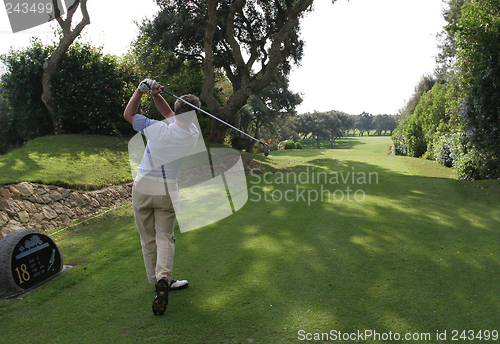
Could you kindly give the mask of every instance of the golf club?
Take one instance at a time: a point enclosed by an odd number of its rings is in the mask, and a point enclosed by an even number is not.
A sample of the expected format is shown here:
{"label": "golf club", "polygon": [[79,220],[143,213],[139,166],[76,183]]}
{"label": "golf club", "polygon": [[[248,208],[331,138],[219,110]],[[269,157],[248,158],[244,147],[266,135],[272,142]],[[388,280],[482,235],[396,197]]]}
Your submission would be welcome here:
{"label": "golf club", "polygon": [[259,143],[263,145],[264,156],[268,156],[269,154],[269,147],[267,143],[265,143],[258,139],[248,134],[228,123],[196,106],[179,97],[164,89],[161,90],[161,91],[187,104],[201,112],[217,120],[235,130],[243,134]]}

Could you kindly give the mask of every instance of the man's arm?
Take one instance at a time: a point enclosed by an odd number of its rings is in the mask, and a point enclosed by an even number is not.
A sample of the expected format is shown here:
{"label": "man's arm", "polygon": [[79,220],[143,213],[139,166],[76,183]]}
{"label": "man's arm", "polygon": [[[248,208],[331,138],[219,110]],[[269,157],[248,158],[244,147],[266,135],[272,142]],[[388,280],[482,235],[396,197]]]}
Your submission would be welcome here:
{"label": "man's arm", "polygon": [[142,96],[144,93],[142,92],[138,89],[136,89],[134,93],[130,99],[124,111],[123,115],[125,119],[126,120],[131,124],[133,125],[133,120],[138,111],[138,110]]}
{"label": "man's arm", "polygon": [[153,90],[151,92],[155,105],[158,111],[167,119],[171,118],[174,114],[174,113],[168,104],[165,100],[160,94],[162,89],[164,89],[164,86],[162,86],[158,83],[157,83],[153,86]]}

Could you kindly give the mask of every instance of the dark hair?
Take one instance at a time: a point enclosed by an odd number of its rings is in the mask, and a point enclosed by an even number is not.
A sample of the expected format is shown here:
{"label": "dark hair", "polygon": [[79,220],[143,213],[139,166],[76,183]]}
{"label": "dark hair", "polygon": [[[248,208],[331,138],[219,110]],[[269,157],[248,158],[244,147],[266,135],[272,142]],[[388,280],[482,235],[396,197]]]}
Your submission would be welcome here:
{"label": "dark hair", "polygon": [[[174,112],[176,116],[176,119],[182,122],[192,122],[196,113],[194,108],[180,100],[176,100],[174,104]],[[201,105],[199,98],[191,94],[187,94],[180,97],[182,99],[199,108]],[[177,116],[184,113],[191,112],[189,111],[193,111],[193,115],[191,116],[187,114],[183,116]]]}

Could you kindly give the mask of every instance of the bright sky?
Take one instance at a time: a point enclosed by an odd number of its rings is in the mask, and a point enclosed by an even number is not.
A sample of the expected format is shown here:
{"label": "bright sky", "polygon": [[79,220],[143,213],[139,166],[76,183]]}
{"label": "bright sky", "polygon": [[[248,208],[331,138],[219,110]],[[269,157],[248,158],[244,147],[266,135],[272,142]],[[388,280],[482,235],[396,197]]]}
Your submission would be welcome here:
{"label": "bright sky", "polygon": [[[90,41],[95,45],[99,46],[103,45],[105,53],[111,53],[120,56],[126,52],[131,41],[136,37],[137,31],[137,27],[133,21],[141,22],[142,18],[147,17],[151,18],[158,10],[155,0],[88,0],[87,5],[90,18],[91,24],[86,26],[82,32],[85,40]],[[6,53],[10,46],[19,47],[28,46],[30,37],[37,36],[41,38],[43,42],[49,42],[54,39],[54,28],[57,24],[48,23],[38,26],[35,28],[13,34],[11,29],[9,20],[5,10],[0,10],[0,54]],[[80,9],[73,20],[74,25],[81,20]],[[4,3],[9,2],[9,0],[4,0]]]}
{"label": "bright sky", "polygon": [[445,22],[441,15],[442,1],[438,0],[349,0],[338,0],[333,6],[330,0],[315,1],[315,11],[309,14],[303,22],[301,31],[306,44],[302,65],[291,73],[291,90],[304,94],[304,100],[297,113],[317,111],[339,110],[351,114],[358,114],[364,111],[374,114],[395,114],[413,94],[414,88],[423,74],[432,73],[435,67],[435,57],[438,53],[435,35],[442,30]]}
{"label": "bright sky", "polygon": [[[300,67],[293,70],[290,78],[292,90],[303,94],[304,100],[297,113],[317,111],[339,110],[351,114],[358,114],[364,111],[374,114],[395,114],[412,94],[415,86],[422,75],[433,72],[437,50],[435,34],[441,30],[445,23],[441,16],[442,2],[438,0],[349,0],[338,0],[333,6],[330,0],[315,0],[315,11],[307,15],[302,24],[302,36],[306,43],[303,60]],[[89,0],[88,7],[91,23],[84,30],[84,37],[95,45],[103,45],[106,53],[121,55],[127,51],[129,43],[136,37],[137,28],[133,21],[140,21],[145,17],[152,18],[158,9],[153,0],[109,0],[105,1]],[[10,46],[21,47],[29,45],[29,37],[37,35],[46,43],[54,38],[52,26],[48,23],[26,31],[12,34],[7,14],[3,9],[0,13],[0,54],[8,52]]]}

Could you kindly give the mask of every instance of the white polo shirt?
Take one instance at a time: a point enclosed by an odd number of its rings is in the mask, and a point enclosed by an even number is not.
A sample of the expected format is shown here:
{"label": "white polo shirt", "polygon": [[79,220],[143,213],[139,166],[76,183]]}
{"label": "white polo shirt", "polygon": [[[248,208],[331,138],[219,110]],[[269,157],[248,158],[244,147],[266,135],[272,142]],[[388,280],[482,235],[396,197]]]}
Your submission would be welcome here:
{"label": "white polo shirt", "polygon": [[141,162],[138,167],[138,173],[155,177],[171,179],[176,179],[182,165],[189,153],[194,149],[200,133],[196,125],[190,123],[189,131],[184,130],[174,123],[170,124],[165,121],[160,121],[148,118],[142,115],[138,114],[134,116],[133,125],[134,130],[146,136],[148,141]]}

